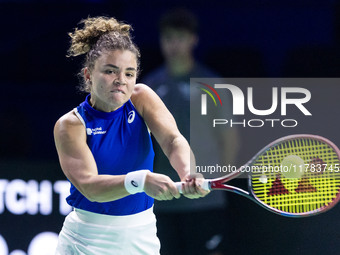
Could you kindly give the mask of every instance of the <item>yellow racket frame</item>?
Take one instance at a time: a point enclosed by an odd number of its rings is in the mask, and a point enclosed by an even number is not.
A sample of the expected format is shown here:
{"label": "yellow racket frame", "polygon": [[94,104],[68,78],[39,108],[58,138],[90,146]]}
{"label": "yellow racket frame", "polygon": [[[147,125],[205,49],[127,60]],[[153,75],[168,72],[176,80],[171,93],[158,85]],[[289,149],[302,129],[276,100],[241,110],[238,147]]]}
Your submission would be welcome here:
{"label": "yellow racket frame", "polygon": [[[257,170],[251,173],[249,181],[254,198],[265,206],[280,214],[288,216],[307,216],[311,214],[316,214],[328,210],[337,203],[339,199],[340,183],[340,156],[339,149],[330,141],[322,137],[314,135],[291,135],[275,141],[262,150],[255,156],[250,164]],[[301,178],[291,179],[286,178],[282,173],[281,161],[288,155],[295,155],[303,159],[306,165],[303,174]]]}

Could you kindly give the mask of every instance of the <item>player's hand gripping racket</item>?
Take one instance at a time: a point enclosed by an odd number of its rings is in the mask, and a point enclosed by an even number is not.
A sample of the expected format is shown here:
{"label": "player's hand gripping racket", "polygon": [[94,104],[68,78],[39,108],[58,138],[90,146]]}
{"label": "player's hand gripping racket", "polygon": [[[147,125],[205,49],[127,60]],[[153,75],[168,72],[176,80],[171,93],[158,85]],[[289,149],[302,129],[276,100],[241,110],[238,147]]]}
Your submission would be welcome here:
{"label": "player's hand gripping racket", "polygon": [[[233,192],[249,198],[260,205],[269,210],[284,216],[295,217],[309,216],[321,213],[326,211],[333,207],[339,200],[340,196],[340,152],[336,145],[325,138],[319,136],[302,134],[303,135],[292,135],[281,138],[269,144],[256,154],[252,159],[239,169],[223,177],[204,180],[202,188],[208,190],[225,190]],[[227,182],[245,173],[248,175],[248,191],[225,184]],[[179,182],[176,185],[181,193],[182,183]]]}

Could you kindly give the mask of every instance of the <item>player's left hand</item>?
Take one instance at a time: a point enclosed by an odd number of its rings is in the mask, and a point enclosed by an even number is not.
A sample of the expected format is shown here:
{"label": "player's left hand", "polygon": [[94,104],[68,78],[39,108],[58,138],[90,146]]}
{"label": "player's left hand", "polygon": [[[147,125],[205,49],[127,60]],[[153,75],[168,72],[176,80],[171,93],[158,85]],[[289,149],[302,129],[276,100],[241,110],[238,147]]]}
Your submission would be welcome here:
{"label": "player's left hand", "polygon": [[202,187],[202,186],[204,179],[202,175],[196,175],[194,176],[190,175],[186,175],[182,180],[182,194],[186,197],[190,199],[195,199],[203,197],[205,197],[211,191],[204,190]]}

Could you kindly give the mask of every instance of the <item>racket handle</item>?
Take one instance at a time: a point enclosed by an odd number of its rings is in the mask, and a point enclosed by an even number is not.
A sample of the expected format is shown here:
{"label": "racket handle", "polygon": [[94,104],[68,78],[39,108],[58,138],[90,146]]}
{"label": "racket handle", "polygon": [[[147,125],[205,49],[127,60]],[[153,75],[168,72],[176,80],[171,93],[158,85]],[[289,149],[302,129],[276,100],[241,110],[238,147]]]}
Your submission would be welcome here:
{"label": "racket handle", "polygon": [[[202,187],[203,190],[209,191],[210,189],[209,180],[204,180],[201,187]],[[180,194],[182,194],[182,184],[186,183],[184,182],[175,182],[175,184]]]}

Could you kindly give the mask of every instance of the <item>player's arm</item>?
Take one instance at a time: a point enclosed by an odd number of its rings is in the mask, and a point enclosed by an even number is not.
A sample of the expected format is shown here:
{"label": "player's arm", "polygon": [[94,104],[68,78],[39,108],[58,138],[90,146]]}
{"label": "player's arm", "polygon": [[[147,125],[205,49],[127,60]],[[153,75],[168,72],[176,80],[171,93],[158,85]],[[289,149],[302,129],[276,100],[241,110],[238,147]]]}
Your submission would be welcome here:
{"label": "player's arm", "polygon": [[[55,142],[62,170],[66,176],[73,184],[85,197],[91,201],[102,202],[106,202],[116,200],[125,197],[131,194],[126,190],[124,183],[126,175],[120,175],[116,176],[108,175],[98,175],[98,172],[95,160],[86,142],[86,132],[84,126],[73,112],[69,112],[57,121],[54,131]],[[168,190],[161,192],[163,190],[149,194],[156,199],[161,200],[168,200],[174,197]],[[149,179],[151,181],[156,178],[154,173]],[[166,176],[157,178],[161,181],[167,177]],[[175,192],[177,197],[179,197],[177,190]]]}
{"label": "player's arm", "polygon": [[155,138],[160,145],[163,151],[168,158],[172,166],[177,172],[180,178],[183,182],[187,182],[183,187],[183,194],[191,198],[203,196],[208,193],[202,189],[197,185],[201,180],[197,181],[190,176],[190,159],[194,159],[189,145],[186,139],[182,136],[177,127],[175,120],[162,101],[155,92],[145,85],[141,84],[137,84],[131,99],[153,134]]}
{"label": "player's arm", "polygon": [[98,175],[96,163],[92,154],[86,142],[86,132],[83,125],[73,111],[60,118],[57,122],[54,129],[54,135],[55,143],[58,154],[61,167],[65,175],[84,196],[91,201],[102,202],[112,201],[129,195],[124,186],[124,175],[117,176],[103,175]]}

